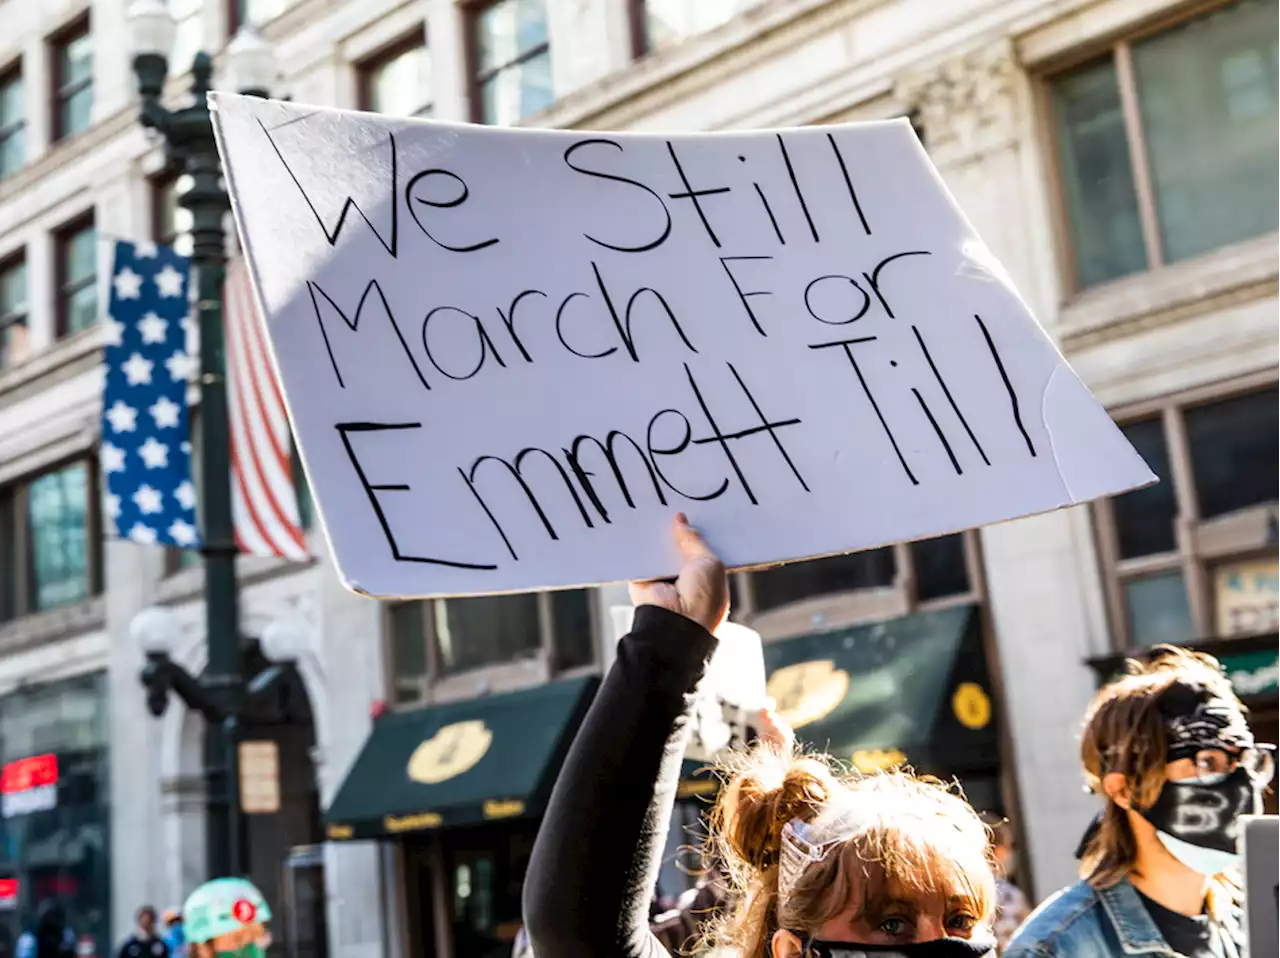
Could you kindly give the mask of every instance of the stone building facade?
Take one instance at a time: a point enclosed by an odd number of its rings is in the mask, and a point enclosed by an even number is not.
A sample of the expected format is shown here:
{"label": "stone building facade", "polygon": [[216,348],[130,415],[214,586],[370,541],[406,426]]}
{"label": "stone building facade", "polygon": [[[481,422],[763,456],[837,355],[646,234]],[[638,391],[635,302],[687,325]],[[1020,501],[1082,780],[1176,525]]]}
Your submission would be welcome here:
{"label": "stone building facade", "polygon": [[[218,55],[241,20],[256,22],[281,62],[279,93],[299,102],[528,126],[687,131],[816,124],[911,116],[948,188],[1088,386],[1123,424],[1165,482],[1163,493],[1000,524],[963,537],[964,595],[981,605],[1001,735],[1001,788],[1019,823],[1029,883],[1042,895],[1073,877],[1072,850],[1094,807],[1080,787],[1074,731],[1103,667],[1118,651],[1166,639],[1197,643],[1268,634],[1271,652],[1240,667],[1242,694],[1261,696],[1261,720],[1274,728],[1277,312],[1276,6],[1264,0],[524,0],[171,0],[182,50],[171,69],[171,96],[183,96],[185,57],[201,46]],[[101,337],[91,318],[105,302],[111,239],[180,236],[161,148],[139,127],[122,0],[0,0],[0,535],[0,577],[11,586],[0,601],[0,696],[101,673],[111,770],[101,802],[109,811],[110,929],[120,938],[140,901],[173,902],[203,876],[202,725],[177,706],[153,721],[137,680],[144,656],[129,640],[129,622],[147,605],[169,605],[183,622],[174,657],[194,671],[203,665],[201,570],[153,548],[102,538],[95,450],[100,433]],[[252,637],[281,617],[306,622],[310,645],[295,657],[315,724],[311,760],[319,805],[329,802],[369,734],[374,704],[426,705],[523,688],[565,673],[601,671],[611,658],[609,609],[626,601],[616,588],[587,598],[588,643],[568,660],[547,633],[520,640],[519,655],[456,659],[396,636],[422,609],[385,608],[342,591],[316,529],[312,564],[242,560],[242,630]],[[415,904],[401,890],[403,862],[395,845],[324,845],[328,952],[339,958],[407,953],[400,931]],[[768,641],[911,613],[921,605],[922,560],[899,547],[882,576],[793,591],[794,601],[755,605],[763,585],[740,582],[749,620]],[[537,607],[543,628],[558,613]]]}

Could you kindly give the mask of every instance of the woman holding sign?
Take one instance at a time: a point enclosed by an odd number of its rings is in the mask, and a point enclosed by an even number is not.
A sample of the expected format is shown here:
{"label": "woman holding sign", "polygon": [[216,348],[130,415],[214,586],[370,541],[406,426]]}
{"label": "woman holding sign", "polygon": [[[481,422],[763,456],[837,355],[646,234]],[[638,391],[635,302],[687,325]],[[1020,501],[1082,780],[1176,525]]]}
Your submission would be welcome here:
{"label": "woman holding sign", "polygon": [[[993,952],[994,879],[987,855],[987,831],[970,806],[946,789],[899,771],[852,779],[835,778],[824,761],[799,756],[794,748],[761,744],[737,762],[712,815],[712,840],[726,863],[732,884],[733,912],[721,924],[717,940],[747,958],[835,958],[870,953],[942,958],[976,958]],[[687,711],[728,609],[728,584],[723,564],[681,514],[673,529],[685,562],[676,581],[633,584],[634,623],[566,759],[538,837],[524,887],[526,923],[537,958],[659,958],[667,953],[647,927],[648,892],[656,879],[688,731]]]}

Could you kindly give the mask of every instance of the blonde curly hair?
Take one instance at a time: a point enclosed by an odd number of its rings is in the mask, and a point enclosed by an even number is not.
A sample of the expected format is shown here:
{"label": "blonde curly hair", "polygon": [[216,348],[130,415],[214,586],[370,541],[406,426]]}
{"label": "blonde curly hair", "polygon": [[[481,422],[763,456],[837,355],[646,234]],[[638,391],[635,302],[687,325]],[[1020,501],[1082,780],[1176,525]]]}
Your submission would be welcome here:
{"label": "blonde curly hair", "polygon": [[[794,748],[781,751],[763,744],[735,758],[723,771],[726,783],[712,812],[707,846],[730,881],[734,906],[707,931],[705,944],[733,948],[744,958],[767,958],[774,933],[781,929],[809,936],[855,901],[856,915],[875,923],[893,900],[941,892],[946,899],[959,898],[979,926],[992,924],[996,899],[989,830],[956,789],[936,779],[917,776],[909,770],[889,770],[870,775],[837,775],[828,757],[807,755]],[[784,896],[778,891],[783,829],[790,821],[813,822],[827,810],[857,805],[861,825],[820,860],[808,864]]]}

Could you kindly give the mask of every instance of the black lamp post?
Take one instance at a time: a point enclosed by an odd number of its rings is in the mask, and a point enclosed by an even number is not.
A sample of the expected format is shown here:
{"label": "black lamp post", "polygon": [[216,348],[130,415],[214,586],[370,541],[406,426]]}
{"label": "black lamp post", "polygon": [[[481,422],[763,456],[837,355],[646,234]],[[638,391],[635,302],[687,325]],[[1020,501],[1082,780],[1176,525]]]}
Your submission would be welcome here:
{"label": "black lamp post", "polygon": [[[168,161],[191,177],[191,186],[178,200],[192,215],[193,262],[196,269],[201,387],[199,505],[202,527],[208,668],[197,680],[148,643],[146,620],[134,623],[149,656],[142,677],[152,715],[162,714],[171,690],[204,716],[210,725],[210,755],[223,755],[221,767],[208,769],[210,827],[209,866],[212,876],[237,876],[243,872],[241,815],[239,806],[237,726],[245,694],[235,566],[236,549],[232,512],[222,302],[226,258],[224,220],[229,207],[205,94],[211,89],[212,60],[205,52],[197,53],[191,66],[193,103],[175,110],[160,103],[176,26],[164,0],[132,0],[127,16],[141,101],[140,121],[163,137]],[[228,47],[226,55],[230,85],[245,93],[264,96],[276,72],[270,48],[250,30],[242,29]]]}

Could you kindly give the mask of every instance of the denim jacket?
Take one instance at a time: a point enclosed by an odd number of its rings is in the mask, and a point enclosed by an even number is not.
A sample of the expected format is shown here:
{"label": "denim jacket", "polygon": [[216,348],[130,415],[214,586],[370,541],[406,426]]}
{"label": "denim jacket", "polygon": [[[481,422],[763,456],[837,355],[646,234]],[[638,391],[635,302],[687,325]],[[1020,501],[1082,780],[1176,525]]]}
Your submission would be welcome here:
{"label": "denim jacket", "polygon": [[[1127,879],[1108,889],[1095,889],[1083,880],[1059,892],[1036,909],[1014,936],[1003,958],[1108,958],[1112,956],[1178,956],[1167,943],[1133,887]],[[1227,958],[1243,958],[1243,930],[1235,915],[1226,922],[1224,941]]]}

